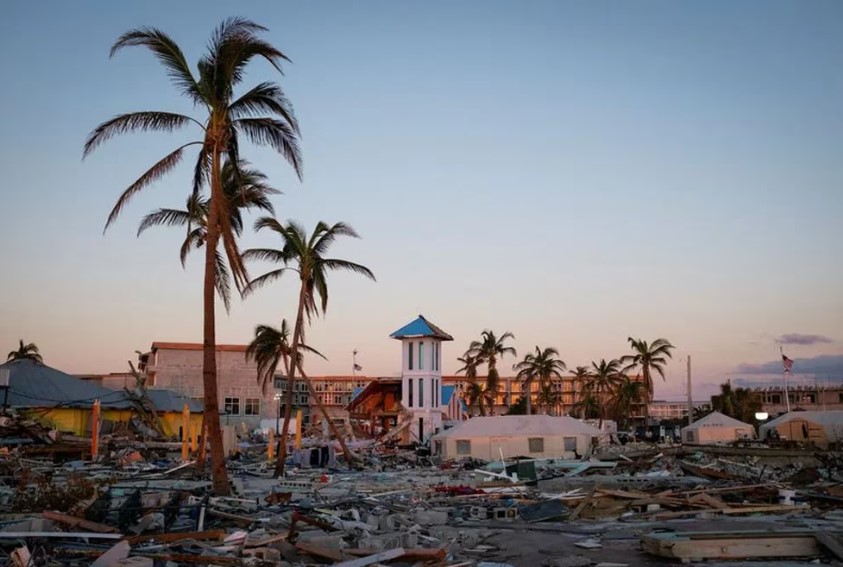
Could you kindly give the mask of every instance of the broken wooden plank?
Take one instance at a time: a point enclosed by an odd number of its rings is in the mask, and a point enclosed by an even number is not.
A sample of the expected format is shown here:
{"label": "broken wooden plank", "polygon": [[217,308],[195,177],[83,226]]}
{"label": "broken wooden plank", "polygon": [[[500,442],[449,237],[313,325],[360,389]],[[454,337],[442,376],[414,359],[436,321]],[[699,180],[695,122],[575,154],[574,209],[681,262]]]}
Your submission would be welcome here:
{"label": "broken wooden plank", "polygon": [[45,538],[57,538],[72,539],[76,538],[89,539],[111,539],[116,540],[125,537],[121,534],[111,534],[92,532],[46,532],[42,531],[34,532],[10,532],[0,531],[0,538],[7,539]]}
{"label": "broken wooden plank", "polygon": [[819,544],[838,559],[843,560],[843,546],[838,538],[831,533],[819,530],[814,535]]}
{"label": "broken wooden plank", "polygon": [[333,549],[301,542],[297,542],[295,545],[296,549],[313,556],[337,562],[341,562],[347,558],[340,551]]}
{"label": "broken wooden plank", "polygon": [[[420,561],[424,562],[431,561],[443,561],[447,554],[446,548],[404,548],[405,553],[400,558],[405,561]],[[349,555],[356,556],[367,556],[379,553],[379,550],[373,549],[358,549],[355,548],[351,549],[344,549],[343,552]]]}
{"label": "broken wooden plank", "polygon": [[586,506],[592,499],[596,491],[596,487],[591,489],[587,496],[583,499],[571,513],[567,519],[570,522],[576,520],[582,512]]}
{"label": "broken wooden plank", "polygon": [[125,539],[132,545],[153,541],[159,543],[170,543],[188,539],[200,541],[214,540],[219,541],[223,540],[226,534],[225,530],[209,530],[197,532],[175,532],[138,536],[133,536]]}
{"label": "broken wooden plank", "polygon": [[777,557],[814,557],[819,555],[819,547],[812,531],[800,531],[780,532],[768,531],[702,532],[652,533],[641,536],[642,549],[652,555],[676,559],[686,562],[714,559],[720,560]]}
{"label": "broken wooden plank", "polygon": [[368,556],[341,562],[334,566],[337,567],[366,567],[382,561],[387,561],[404,556],[405,552],[404,548],[395,548]]}
{"label": "broken wooden plank", "polygon": [[178,563],[183,563],[207,565],[238,566],[243,566],[248,564],[242,559],[228,556],[202,555],[197,555],[185,553],[151,554],[139,553],[138,556],[151,558],[156,560],[171,561]]}
{"label": "broken wooden plank", "polygon": [[42,511],[43,518],[67,525],[73,528],[78,527],[89,531],[101,533],[120,533],[115,527],[91,521],[78,517],[54,511]]}

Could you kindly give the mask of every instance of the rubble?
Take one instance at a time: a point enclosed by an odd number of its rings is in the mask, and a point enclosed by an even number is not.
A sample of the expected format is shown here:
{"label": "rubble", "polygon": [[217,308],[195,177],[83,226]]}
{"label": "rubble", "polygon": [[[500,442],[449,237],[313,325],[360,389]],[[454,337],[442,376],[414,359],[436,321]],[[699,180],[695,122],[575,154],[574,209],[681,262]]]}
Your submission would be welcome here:
{"label": "rubble", "polygon": [[[63,443],[61,434],[45,431],[16,417],[0,422],[0,434],[31,440],[11,447],[0,459],[0,552],[10,565],[292,565],[334,564],[347,566],[406,565],[476,566],[481,565],[649,565],[648,552],[681,560],[743,557],[748,550],[736,535],[727,553],[708,552],[702,542],[717,539],[712,532],[736,534],[722,526],[766,521],[771,556],[788,556],[784,533],[795,533],[793,556],[839,558],[843,551],[834,534],[843,529],[843,517],[837,510],[843,500],[840,454],[756,446],[750,451],[732,453],[729,447],[690,447],[644,444],[609,445],[585,459],[513,459],[489,463],[475,460],[442,462],[422,447],[398,445],[364,439],[349,443],[362,462],[349,468],[333,445],[316,436],[303,440],[303,448],[289,454],[286,478],[273,479],[265,439],[248,435],[228,462],[234,495],[216,498],[207,479],[196,472],[193,461],[181,462],[181,443],[123,435],[102,440],[105,451],[95,460],[79,460],[68,452],[36,456],[28,450]],[[716,522],[717,530],[681,529],[691,520],[695,526]],[[690,551],[683,552],[677,542],[692,542]]]}

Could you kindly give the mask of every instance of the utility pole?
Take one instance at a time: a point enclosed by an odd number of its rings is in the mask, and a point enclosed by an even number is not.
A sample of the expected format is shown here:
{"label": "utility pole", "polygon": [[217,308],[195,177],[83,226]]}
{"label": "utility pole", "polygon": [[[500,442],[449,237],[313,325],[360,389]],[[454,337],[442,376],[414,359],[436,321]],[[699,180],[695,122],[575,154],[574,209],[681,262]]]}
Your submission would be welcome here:
{"label": "utility pole", "polygon": [[687,391],[688,413],[688,425],[691,425],[693,422],[693,406],[692,391],[691,368],[691,357],[689,354],[687,357]]}

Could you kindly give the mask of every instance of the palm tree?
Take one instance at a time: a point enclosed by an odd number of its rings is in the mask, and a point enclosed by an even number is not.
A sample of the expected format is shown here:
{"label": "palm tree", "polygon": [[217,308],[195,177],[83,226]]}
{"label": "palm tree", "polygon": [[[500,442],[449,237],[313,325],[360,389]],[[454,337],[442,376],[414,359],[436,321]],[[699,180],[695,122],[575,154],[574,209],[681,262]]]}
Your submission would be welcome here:
{"label": "palm tree", "polygon": [[531,388],[534,380],[539,380],[541,387],[551,383],[555,379],[561,379],[561,373],[567,369],[565,363],[557,358],[559,353],[557,349],[550,347],[542,349],[536,346],[535,353],[527,353],[523,360],[512,367],[517,373],[516,378],[522,381],[523,386],[522,391],[526,401],[526,415],[532,415],[532,405],[531,401],[532,395]]}
{"label": "palm tree", "polygon": [[[352,227],[342,222],[330,226],[322,221],[318,223],[310,236],[302,226],[292,221],[285,226],[272,217],[262,217],[254,224],[257,231],[265,229],[272,231],[281,237],[283,245],[282,249],[260,248],[249,249],[242,254],[245,260],[261,260],[281,264],[282,267],[274,269],[250,282],[248,292],[279,279],[286,271],[293,271],[299,275],[300,283],[298,306],[292,341],[291,351],[297,353],[304,341],[305,317],[309,325],[314,315],[326,312],[328,301],[327,273],[336,270],[351,271],[375,280],[373,273],[365,266],[345,260],[324,257],[332,243],[340,236],[360,238]],[[286,393],[284,422],[281,437],[281,443],[275,475],[283,474],[296,371],[303,371],[300,359],[297,364],[292,365],[288,374],[288,387]],[[318,407],[338,440],[350,465],[353,458],[344,441],[329,418],[319,398],[305,378]]]}
{"label": "palm tree", "polygon": [[271,82],[261,82],[235,99],[234,93],[245,77],[248,65],[254,58],[263,58],[281,73],[281,63],[290,59],[259,36],[266,28],[246,19],[230,18],[221,23],[213,33],[206,52],[197,63],[198,76],[194,76],[181,49],[173,39],[159,29],[147,27],[130,30],[118,38],[111,48],[112,56],[124,48],[138,46],[148,48],[163,66],[178,91],[203,112],[199,118],[171,112],[144,111],[121,114],[97,126],[86,139],[83,156],[87,156],[101,144],[116,135],[140,131],[170,132],[190,126],[198,126],[199,136],[176,148],[148,169],[121,194],[107,219],[106,228],[114,221],[133,196],[174,169],[181,162],[187,148],[198,146],[193,178],[193,192],[198,194],[203,184],[208,183],[209,188],[203,293],[203,365],[204,413],[210,439],[213,487],[216,494],[227,495],[229,491],[219,416],[216,357],[215,301],[217,248],[221,240],[236,287],[242,290],[250,279],[238,249],[222,185],[222,162],[224,155],[231,164],[240,164],[240,138],[274,149],[287,159],[301,179],[302,163],[298,144],[299,128],[290,103],[279,86]]}
{"label": "palm tree", "polygon": [[585,384],[587,383],[590,376],[590,369],[586,366],[578,366],[570,372],[573,378],[573,403],[576,404],[582,396],[585,388]]}
{"label": "palm tree", "polygon": [[489,406],[490,414],[494,414],[494,407],[499,385],[499,375],[496,366],[498,357],[503,358],[504,355],[510,354],[517,357],[517,353],[514,347],[504,345],[507,339],[515,339],[513,333],[507,331],[498,338],[492,330],[484,330],[481,334],[481,341],[472,341],[469,348],[469,352],[480,359],[483,363],[487,364],[487,375],[486,394],[489,399]]}
{"label": "palm tree", "polygon": [[477,387],[477,369],[481,362],[477,356],[471,354],[470,349],[461,357],[456,360],[464,365],[457,371],[457,374],[464,373],[469,384],[466,393],[468,399],[475,401],[470,401],[468,405],[473,410],[476,406],[482,415],[485,415],[485,408],[483,403],[477,404],[478,396],[482,396],[484,389]]}
{"label": "palm tree", "polygon": [[[290,329],[286,319],[282,319],[281,329],[266,325],[260,325],[256,326],[253,339],[248,346],[245,355],[247,360],[252,359],[257,363],[257,379],[264,394],[273,382],[279,363],[283,364],[283,369],[286,375],[290,374],[290,361],[292,357],[293,351],[289,341],[290,337]],[[299,348],[301,359],[301,352],[307,352],[318,356],[326,360],[328,359],[318,351],[302,343]]]}
{"label": "palm tree", "polygon": [[[274,209],[269,199],[270,195],[281,194],[278,190],[268,185],[265,175],[257,170],[249,168],[249,164],[243,159],[236,169],[227,159],[223,165],[221,174],[229,222],[236,236],[241,236],[244,226],[242,210],[257,209],[274,214]],[[200,249],[205,243],[207,236],[207,225],[209,199],[197,193],[190,193],[184,210],[161,208],[146,215],[142,220],[138,229],[138,236],[147,229],[156,226],[174,226],[187,227],[186,235],[180,250],[180,260],[184,268],[189,253],[194,249]],[[231,285],[229,271],[223,255],[217,249],[215,253],[216,269],[216,285],[217,292],[225,307],[226,311],[230,311]]]}
{"label": "palm tree", "polygon": [[602,405],[595,391],[589,385],[583,389],[582,394],[574,404],[572,410],[581,419],[594,419],[600,417]]}
{"label": "palm tree", "polygon": [[617,359],[613,359],[608,362],[602,358],[599,364],[592,361],[592,368],[587,387],[592,390],[600,405],[600,415],[599,428],[602,428],[603,421],[606,417],[607,404],[615,387],[620,380],[621,368],[621,362]]}
{"label": "palm tree", "polygon": [[756,423],[755,413],[762,409],[763,401],[759,393],[749,389],[740,387],[733,389],[729,381],[720,385],[720,394],[711,397],[711,401],[713,410],[717,411],[746,423]]}
{"label": "palm tree", "polygon": [[675,347],[668,341],[662,338],[657,339],[650,344],[643,340],[627,337],[633,351],[633,355],[626,355],[621,358],[621,362],[626,365],[623,370],[624,374],[640,367],[645,390],[645,420],[649,421],[649,403],[653,398],[654,388],[651,371],[655,370],[665,380],[664,369],[668,358],[672,358],[672,351]]}
{"label": "palm tree", "polygon": [[17,350],[10,351],[7,356],[7,361],[24,360],[31,360],[39,364],[43,364],[43,358],[39,351],[38,346],[34,343],[25,343],[21,338],[19,341],[19,346]]}
{"label": "palm tree", "polygon": [[628,376],[621,376],[612,393],[611,403],[615,415],[624,430],[627,428],[629,423],[629,415],[633,407],[642,403],[645,397],[643,382],[633,379]]}
{"label": "palm tree", "polygon": [[[537,399],[539,405],[545,408],[557,408],[562,402],[562,394],[558,388],[558,382],[552,380],[541,384]],[[552,413],[552,415],[559,415],[556,413]]]}
{"label": "palm tree", "polygon": [[472,416],[479,414],[481,416],[486,416],[485,405],[485,400],[486,396],[485,385],[475,381],[476,382],[469,382],[465,393],[468,407],[470,408]]}

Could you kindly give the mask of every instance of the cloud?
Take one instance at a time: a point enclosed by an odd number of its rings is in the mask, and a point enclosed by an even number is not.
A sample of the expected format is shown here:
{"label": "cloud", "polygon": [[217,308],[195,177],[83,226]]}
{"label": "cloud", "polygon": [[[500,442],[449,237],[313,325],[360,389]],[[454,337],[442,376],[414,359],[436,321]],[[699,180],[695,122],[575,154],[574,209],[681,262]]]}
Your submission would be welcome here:
{"label": "cloud", "polygon": [[[843,377],[843,355],[822,355],[814,357],[794,359],[793,374],[799,374],[828,375],[838,377]],[[780,374],[783,369],[781,360],[774,361],[761,364],[742,364],[737,367],[736,374]]]}
{"label": "cloud", "polygon": [[833,342],[831,339],[822,335],[812,334],[789,333],[780,336],[775,339],[776,342],[785,345],[810,345]]}

